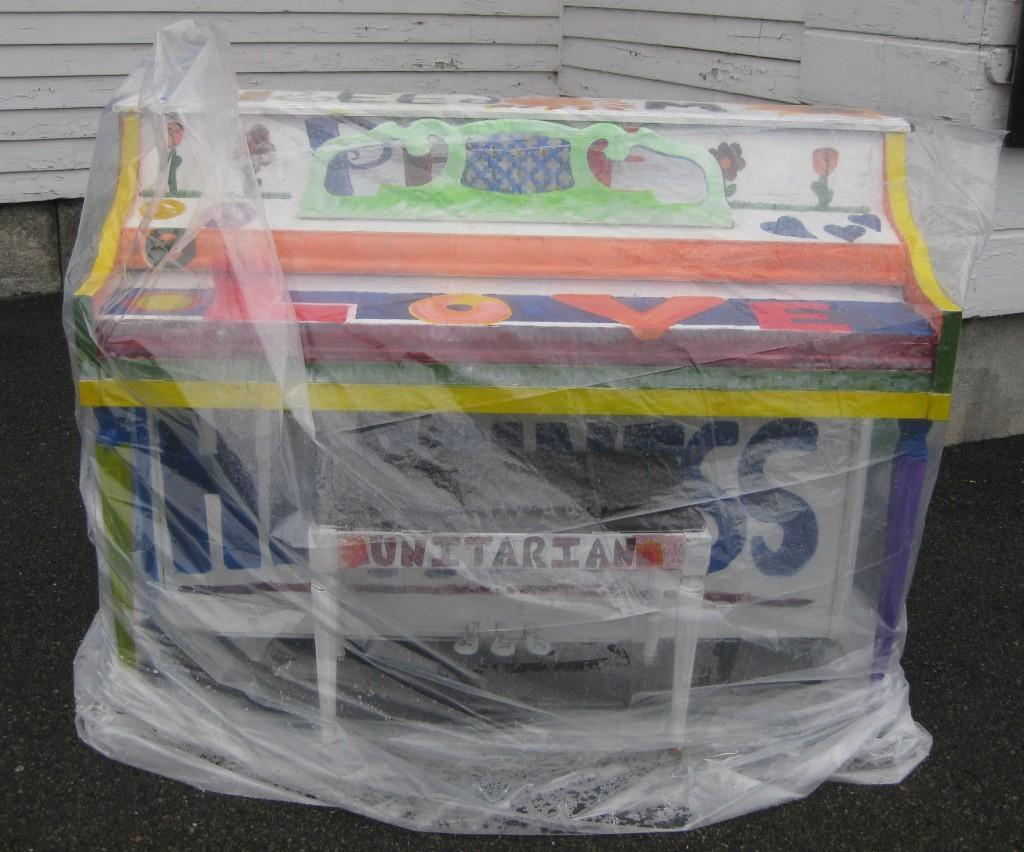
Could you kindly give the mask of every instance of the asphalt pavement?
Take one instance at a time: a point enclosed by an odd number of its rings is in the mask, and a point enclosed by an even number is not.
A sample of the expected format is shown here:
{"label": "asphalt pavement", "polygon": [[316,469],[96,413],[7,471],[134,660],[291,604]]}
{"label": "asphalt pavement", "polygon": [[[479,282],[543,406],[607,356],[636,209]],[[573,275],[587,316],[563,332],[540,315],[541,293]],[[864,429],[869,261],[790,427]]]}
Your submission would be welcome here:
{"label": "asphalt pavement", "polygon": [[344,812],[210,794],[110,761],[80,743],[75,733],[71,661],[97,607],[96,569],[78,489],[78,443],[67,354],[56,296],[0,302],[0,570],[5,581],[0,600],[0,802],[0,850],[159,849],[589,850],[1024,849],[1024,605],[1024,436],[957,446],[946,451],[909,602],[910,635],[904,662],[915,716],[936,738],[932,756],[902,784],[883,788],[827,783],[806,799],[686,835],[544,838],[458,837],[412,833]]}

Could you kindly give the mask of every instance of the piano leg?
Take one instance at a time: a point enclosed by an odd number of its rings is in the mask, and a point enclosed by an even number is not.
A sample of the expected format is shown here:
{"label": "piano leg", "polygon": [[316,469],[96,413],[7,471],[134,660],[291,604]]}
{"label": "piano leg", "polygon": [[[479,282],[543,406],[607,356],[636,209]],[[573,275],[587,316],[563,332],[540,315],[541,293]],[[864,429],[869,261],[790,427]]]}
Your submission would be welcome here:
{"label": "piano leg", "polygon": [[700,578],[684,577],[677,590],[677,607],[669,725],[669,734],[682,745],[685,736],[686,721],[700,625],[700,612],[703,602],[703,584]]}
{"label": "piano leg", "polygon": [[338,544],[336,531],[330,528],[312,527],[310,531],[310,561],[312,572],[310,588],[311,598],[311,612],[316,660],[317,685],[321,738],[326,741],[334,727],[336,718],[337,686],[337,666],[339,657],[344,654],[343,641],[340,631],[337,582],[338,562]]}

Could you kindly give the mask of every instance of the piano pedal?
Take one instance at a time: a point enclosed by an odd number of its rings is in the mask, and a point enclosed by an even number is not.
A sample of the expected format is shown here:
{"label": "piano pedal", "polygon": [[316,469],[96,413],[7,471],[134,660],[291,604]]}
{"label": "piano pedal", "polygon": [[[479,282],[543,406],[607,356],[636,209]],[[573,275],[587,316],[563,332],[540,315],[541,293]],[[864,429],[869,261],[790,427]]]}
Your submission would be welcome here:
{"label": "piano pedal", "polygon": [[513,656],[516,650],[516,644],[508,630],[508,626],[506,622],[498,622],[495,627],[495,638],[490,649],[492,654],[501,658],[505,658]]}
{"label": "piano pedal", "polygon": [[551,642],[537,634],[535,625],[529,623],[525,630],[525,642],[527,651],[532,655],[541,657],[550,655],[553,649]]}
{"label": "piano pedal", "polygon": [[474,621],[467,623],[463,635],[455,642],[453,647],[455,652],[462,656],[470,656],[476,654],[479,650],[479,623]]}

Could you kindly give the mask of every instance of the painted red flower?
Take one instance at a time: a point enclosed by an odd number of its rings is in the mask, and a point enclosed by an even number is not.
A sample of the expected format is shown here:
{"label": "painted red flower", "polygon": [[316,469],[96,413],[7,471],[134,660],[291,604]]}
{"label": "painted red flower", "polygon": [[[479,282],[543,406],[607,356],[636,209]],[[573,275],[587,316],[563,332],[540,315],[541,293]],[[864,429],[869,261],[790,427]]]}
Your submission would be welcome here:
{"label": "painted red flower", "polygon": [[735,181],[739,172],[745,168],[746,163],[742,156],[742,149],[739,143],[733,143],[721,142],[717,148],[708,149],[718,162],[722,170],[724,178],[728,181]]}
{"label": "painted red flower", "polygon": [[815,173],[822,177],[826,177],[832,174],[838,166],[839,156],[839,152],[833,148],[827,147],[814,150],[812,157],[812,163]]}

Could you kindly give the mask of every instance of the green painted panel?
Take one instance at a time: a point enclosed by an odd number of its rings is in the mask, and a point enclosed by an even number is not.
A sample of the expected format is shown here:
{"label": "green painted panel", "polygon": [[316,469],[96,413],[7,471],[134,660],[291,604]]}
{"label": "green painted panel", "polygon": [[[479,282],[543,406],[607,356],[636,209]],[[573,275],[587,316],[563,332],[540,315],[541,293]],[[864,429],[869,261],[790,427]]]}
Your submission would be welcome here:
{"label": "green painted panel", "polygon": [[[614,123],[597,123],[581,128],[555,122],[524,119],[496,119],[455,125],[436,119],[422,119],[405,126],[388,121],[365,133],[331,139],[316,149],[299,215],[303,218],[452,219],[580,223],[603,223],[732,227],[733,219],[725,194],[724,178],[717,160],[703,147],[679,143],[646,128],[632,133]],[[468,187],[462,182],[467,160],[467,142],[497,136],[535,136],[568,141],[572,186],[555,191],[511,193]],[[334,158],[360,148],[400,142],[412,156],[427,156],[438,138],[446,144],[448,153],[442,174],[419,186],[382,185],[373,196],[334,195],[326,189],[328,170]],[[703,171],[707,195],[702,201],[690,203],[664,202],[649,190],[630,191],[608,187],[594,176],[587,161],[588,151],[596,142],[605,142],[604,156],[613,161],[624,161],[633,147],[643,147],[660,154],[690,161]]]}
{"label": "green painted panel", "polygon": [[104,540],[104,551],[110,572],[110,588],[116,643],[121,660],[132,666],[135,662],[135,647],[131,624],[132,620],[134,574],[131,555],[133,550],[132,513],[135,499],[130,458],[130,448],[98,445],[96,451],[97,484],[100,498]]}

